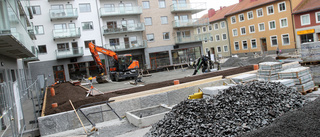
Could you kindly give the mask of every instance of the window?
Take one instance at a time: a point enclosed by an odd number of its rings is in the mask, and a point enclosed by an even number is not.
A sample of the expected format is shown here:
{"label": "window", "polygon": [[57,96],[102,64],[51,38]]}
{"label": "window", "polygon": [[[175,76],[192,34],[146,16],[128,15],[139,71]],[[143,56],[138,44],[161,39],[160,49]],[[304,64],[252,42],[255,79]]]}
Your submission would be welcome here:
{"label": "window", "polygon": [[82,30],[93,30],[93,22],[82,22]]}
{"label": "window", "polygon": [[239,22],[243,22],[244,20],[244,14],[240,14],[239,17]]}
{"label": "window", "polygon": [[264,23],[259,23],[258,26],[259,27],[259,31],[265,31],[265,27]]}
{"label": "window", "polygon": [[207,43],[208,41],[206,36],[204,39],[204,43]]}
{"label": "window", "polygon": [[163,39],[165,40],[169,40],[170,39],[169,34],[169,32],[164,32],[163,35]]}
{"label": "window", "polygon": [[267,6],[267,15],[270,15],[274,14],[274,8],[272,4],[271,6]]}
{"label": "window", "polygon": [[154,34],[147,34],[147,40],[151,42],[152,41],[154,41]]}
{"label": "window", "polygon": [[320,23],[320,12],[316,12],[315,14],[316,18],[316,23]]}
{"label": "window", "polygon": [[120,46],[119,38],[115,38],[113,39],[109,39],[110,46],[115,46],[113,47],[117,46]]}
{"label": "window", "polygon": [[222,34],[222,40],[226,40],[227,39],[227,35],[226,34]]}
{"label": "window", "polygon": [[85,48],[89,48],[89,44],[91,41],[94,45],[95,44],[95,40],[86,40],[88,41],[84,41],[85,47]]}
{"label": "window", "polygon": [[149,9],[150,7],[149,1],[142,1],[143,10],[144,9]]}
{"label": "window", "polygon": [[201,32],[201,30],[199,26],[197,29],[198,34],[202,33]]}
{"label": "window", "polygon": [[305,35],[300,35],[301,43],[302,44],[303,43],[310,42],[314,42],[314,39],[313,34],[307,34]]}
{"label": "window", "polygon": [[253,19],[253,11],[249,11],[251,12],[247,12],[248,20]]}
{"label": "window", "polygon": [[39,26],[35,26],[35,33],[36,35],[40,35],[44,34],[44,30],[43,25],[37,25]]}
{"label": "window", "polygon": [[218,24],[219,23],[215,23],[214,25],[214,29],[217,30],[219,29]]}
{"label": "window", "polygon": [[251,48],[253,49],[257,48],[256,39],[252,39],[251,42]]}
{"label": "window", "polygon": [[216,36],[215,34],[216,40],[216,41],[220,41],[220,35],[218,33]]}
{"label": "window", "polygon": [[310,15],[308,14],[304,14],[306,15],[302,15],[300,16],[301,22],[302,27],[304,25],[310,25]]}
{"label": "window", "polygon": [[39,45],[38,48],[39,49],[39,53],[43,54],[46,53],[47,53],[46,45]]}
{"label": "window", "polygon": [[233,36],[238,36],[237,29],[233,29],[232,32],[233,32]]}
{"label": "window", "polygon": [[161,16],[161,24],[168,24],[168,20],[167,16]]}
{"label": "window", "polygon": [[209,25],[208,28],[210,32],[212,29],[212,25]]}
{"label": "window", "polygon": [[150,17],[145,17],[145,25],[152,25],[152,18]]}
{"label": "window", "polygon": [[233,16],[231,18],[231,23],[234,24],[236,23],[236,18],[237,17]]}
{"label": "window", "polygon": [[166,6],[165,0],[159,0],[159,8],[165,8]]}
{"label": "window", "polygon": [[282,37],[282,45],[290,45],[289,34],[283,34]]}
{"label": "window", "polygon": [[240,50],[239,43],[240,42],[234,42],[234,47],[236,51],[239,50]]}
{"label": "window", "polygon": [[281,19],[280,20],[280,28],[288,27],[287,18],[283,18]]}
{"label": "window", "polygon": [[224,47],[224,52],[228,52],[228,46],[226,45],[222,47]]}
{"label": "window", "polygon": [[247,41],[245,40],[243,41],[242,42],[242,46],[243,50],[249,49],[248,48]]}
{"label": "window", "polygon": [[69,47],[69,43],[59,43],[58,45],[57,43],[58,52],[65,51],[69,51],[70,50]]}
{"label": "window", "polygon": [[81,3],[83,4],[79,4],[79,9],[81,13],[84,12],[91,12],[91,8],[90,3]]}
{"label": "window", "polygon": [[33,6],[31,7],[33,15],[41,15],[41,10],[40,6]]}
{"label": "window", "polygon": [[241,29],[240,27],[241,35],[245,35],[246,33],[245,27],[242,27]]}
{"label": "window", "polygon": [[269,21],[269,30],[273,30],[277,28],[276,27],[275,21]]}
{"label": "window", "polygon": [[214,40],[213,36],[210,36],[210,41],[213,42]]}
{"label": "window", "polygon": [[225,28],[225,21],[223,21],[221,22],[220,23],[221,28]]}
{"label": "window", "polygon": [[261,8],[259,9],[257,9],[257,17],[262,17],[263,15],[263,9]]}
{"label": "window", "polygon": [[255,29],[254,25],[250,25],[249,28],[249,33],[255,33]]}
{"label": "window", "polygon": [[279,12],[281,12],[286,11],[286,7],[285,2],[280,2],[282,3],[278,3]]}
{"label": "window", "polygon": [[277,36],[272,36],[270,37],[271,39],[271,46],[277,46],[278,45],[277,40]]}
{"label": "window", "polygon": [[205,31],[206,33],[206,26],[205,26],[202,28],[204,33]]}
{"label": "window", "polygon": [[220,53],[222,52],[222,50],[220,46],[217,46],[217,52]]}

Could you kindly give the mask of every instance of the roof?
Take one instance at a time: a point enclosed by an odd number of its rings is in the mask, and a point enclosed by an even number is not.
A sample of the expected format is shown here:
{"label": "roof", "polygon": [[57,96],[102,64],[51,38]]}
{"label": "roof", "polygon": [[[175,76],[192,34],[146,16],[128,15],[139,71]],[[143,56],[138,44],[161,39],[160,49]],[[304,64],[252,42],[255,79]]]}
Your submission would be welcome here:
{"label": "roof", "polygon": [[[253,8],[254,8],[267,4],[277,1],[279,0],[256,0],[252,2],[250,1],[252,0],[242,0],[244,1],[240,2],[237,4],[236,5],[233,9],[229,11],[226,15],[231,15],[239,13],[243,11],[249,10]],[[318,0],[314,0],[316,1]]]}
{"label": "roof", "polygon": [[216,11],[216,12],[213,16],[209,18],[209,22],[214,22],[225,18],[225,15],[231,10],[233,10],[231,9],[237,5],[238,4],[235,4],[227,7],[225,7],[221,9]]}
{"label": "roof", "polygon": [[294,9],[293,14],[296,14],[310,11],[320,9],[320,0],[304,0]]}
{"label": "roof", "polygon": [[206,14],[205,14],[199,19],[203,19],[208,18],[208,13]]}

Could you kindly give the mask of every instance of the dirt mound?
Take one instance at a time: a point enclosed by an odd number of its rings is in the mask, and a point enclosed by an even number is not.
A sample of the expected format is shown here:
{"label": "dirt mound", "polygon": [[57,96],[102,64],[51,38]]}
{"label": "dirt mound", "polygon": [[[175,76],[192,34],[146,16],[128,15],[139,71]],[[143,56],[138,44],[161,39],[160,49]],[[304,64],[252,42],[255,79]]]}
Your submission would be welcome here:
{"label": "dirt mound", "polygon": [[280,62],[278,61],[272,57],[259,57],[257,58],[248,58],[247,61],[249,64],[258,64],[264,62]]}
{"label": "dirt mound", "polygon": [[241,60],[240,58],[234,57],[232,57],[230,58],[220,66],[225,67],[233,67],[244,66],[249,65],[247,61]]}

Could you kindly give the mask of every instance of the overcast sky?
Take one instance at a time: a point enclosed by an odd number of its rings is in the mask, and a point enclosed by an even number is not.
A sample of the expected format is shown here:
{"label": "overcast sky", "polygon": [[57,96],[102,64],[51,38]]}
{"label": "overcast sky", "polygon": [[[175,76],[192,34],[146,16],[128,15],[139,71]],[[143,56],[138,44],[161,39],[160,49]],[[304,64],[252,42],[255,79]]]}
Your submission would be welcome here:
{"label": "overcast sky", "polygon": [[[208,9],[212,8],[217,10],[221,7],[219,6],[228,6],[239,2],[239,0],[189,0],[192,2],[206,2],[207,9]],[[194,17],[199,18],[203,15],[207,13],[207,11],[208,10],[204,11],[195,15],[194,16]]]}

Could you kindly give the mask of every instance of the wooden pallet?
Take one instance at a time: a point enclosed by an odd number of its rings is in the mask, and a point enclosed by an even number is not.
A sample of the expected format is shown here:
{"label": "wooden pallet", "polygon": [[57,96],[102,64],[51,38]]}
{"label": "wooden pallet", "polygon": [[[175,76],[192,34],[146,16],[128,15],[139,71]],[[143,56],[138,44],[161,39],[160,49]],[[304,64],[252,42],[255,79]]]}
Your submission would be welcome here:
{"label": "wooden pallet", "polygon": [[306,95],[308,93],[312,93],[313,91],[317,91],[318,89],[319,88],[315,86],[315,87],[308,90],[302,91],[299,92],[303,95]]}
{"label": "wooden pallet", "polygon": [[300,63],[300,64],[304,66],[307,65],[316,65],[320,64],[320,61],[308,61]]}

